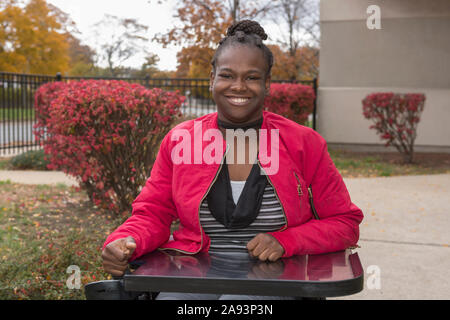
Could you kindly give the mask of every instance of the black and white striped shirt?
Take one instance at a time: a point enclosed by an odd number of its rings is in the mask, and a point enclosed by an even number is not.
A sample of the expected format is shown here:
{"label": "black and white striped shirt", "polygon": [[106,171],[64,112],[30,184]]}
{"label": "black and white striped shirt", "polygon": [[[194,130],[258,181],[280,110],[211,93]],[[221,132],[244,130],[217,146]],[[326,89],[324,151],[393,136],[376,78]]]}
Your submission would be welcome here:
{"label": "black and white striped shirt", "polygon": [[205,198],[200,207],[200,222],[205,232],[211,238],[210,253],[237,252],[247,252],[246,244],[259,233],[263,233],[276,231],[282,228],[287,223],[280,204],[273,188],[270,184],[267,184],[263,194],[263,198],[259,214],[255,220],[247,227],[242,229],[228,229],[216,219],[210,212],[206,198]]}

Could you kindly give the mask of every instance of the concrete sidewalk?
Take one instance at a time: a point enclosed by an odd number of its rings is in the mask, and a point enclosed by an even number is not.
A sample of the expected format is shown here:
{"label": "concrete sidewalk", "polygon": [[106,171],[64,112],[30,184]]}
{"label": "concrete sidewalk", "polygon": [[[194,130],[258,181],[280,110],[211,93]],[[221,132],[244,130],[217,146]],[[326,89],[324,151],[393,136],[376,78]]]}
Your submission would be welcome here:
{"label": "concrete sidewalk", "polygon": [[5,181],[9,180],[14,183],[29,184],[65,184],[69,186],[78,186],[77,182],[74,178],[67,175],[61,172],[55,171],[38,171],[20,170],[16,170],[10,171],[0,170],[0,181]]}
{"label": "concrete sidewalk", "polygon": [[[434,175],[344,179],[349,191],[353,202],[363,210],[365,217],[360,227],[360,246],[357,250],[365,270],[365,290],[358,294],[338,299],[450,299],[450,174]],[[375,273],[366,273],[372,269],[380,271],[380,289],[370,289]]]}
{"label": "concrete sidewalk", "polygon": [[[365,289],[357,294],[335,299],[450,299],[450,174],[440,174],[438,175],[406,176],[374,178],[360,178],[344,179],[353,202],[363,210],[365,217],[360,227],[360,238],[358,252],[365,271]],[[19,183],[44,184],[53,184],[62,183],[76,186],[76,181],[62,173],[47,171],[42,172],[28,171],[0,171],[0,180],[8,180]],[[376,284],[374,270],[380,273],[379,289]]]}

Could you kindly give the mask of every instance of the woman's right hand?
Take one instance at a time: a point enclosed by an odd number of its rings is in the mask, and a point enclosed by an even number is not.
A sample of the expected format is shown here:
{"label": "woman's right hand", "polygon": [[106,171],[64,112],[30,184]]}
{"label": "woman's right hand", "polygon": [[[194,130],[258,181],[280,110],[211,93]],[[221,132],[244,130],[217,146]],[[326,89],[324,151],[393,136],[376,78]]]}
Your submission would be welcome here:
{"label": "woman's right hand", "polygon": [[106,246],[102,252],[103,265],[105,272],[109,273],[114,276],[122,276],[127,268],[128,266],[128,260],[132,255],[136,247],[136,243],[133,237],[129,236],[129,237],[118,239],[110,243]]}

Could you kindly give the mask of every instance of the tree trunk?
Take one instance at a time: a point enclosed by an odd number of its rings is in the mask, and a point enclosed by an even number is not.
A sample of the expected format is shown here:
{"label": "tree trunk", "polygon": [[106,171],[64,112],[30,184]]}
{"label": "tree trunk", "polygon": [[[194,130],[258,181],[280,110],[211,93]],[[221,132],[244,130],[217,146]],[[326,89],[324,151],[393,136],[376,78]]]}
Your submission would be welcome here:
{"label": "tree trunk", "polygon": [[237,22],[239,18],[239,0],[235,0],[233,1],[232,16],[232,22],[233,24]]}

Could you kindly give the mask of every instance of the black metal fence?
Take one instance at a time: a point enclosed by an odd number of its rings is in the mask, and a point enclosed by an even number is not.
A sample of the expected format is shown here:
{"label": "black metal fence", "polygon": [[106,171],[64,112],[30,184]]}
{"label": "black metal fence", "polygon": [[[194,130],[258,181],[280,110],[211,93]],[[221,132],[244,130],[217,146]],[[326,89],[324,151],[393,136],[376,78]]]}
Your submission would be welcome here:
{"label": "black metal fence", "polygon": [[[62,77],[59,73],[55,76],[8,73],[0,72],[0,156],[40,148],[40,141],[36,141],[33,132],[33,126],[35,122],[34,103],[34,96],[37,89],[42,85],[49,82],[58,81],[71,81],[85,79],[96,79],[123,80],[134,83],[138,83],[148,88],[157,87],[166,90],[172,91],[179,90],[180,93],[186,96],[186,100],[182,107],[182,113],[186,116],[199,116],[216,111],[215,103],[212,99],[209,89],[209,79],[156,78],[107,78],[85,77]],[[297,82],[312,86],[316,94],[317,88],[317,82],[315,78],[314,80]],[[316,105],[314,105],[314,111],[311,125],[315,130],[315,115]],[[275,82],[292,82],[285,80],[272,81]]]}

